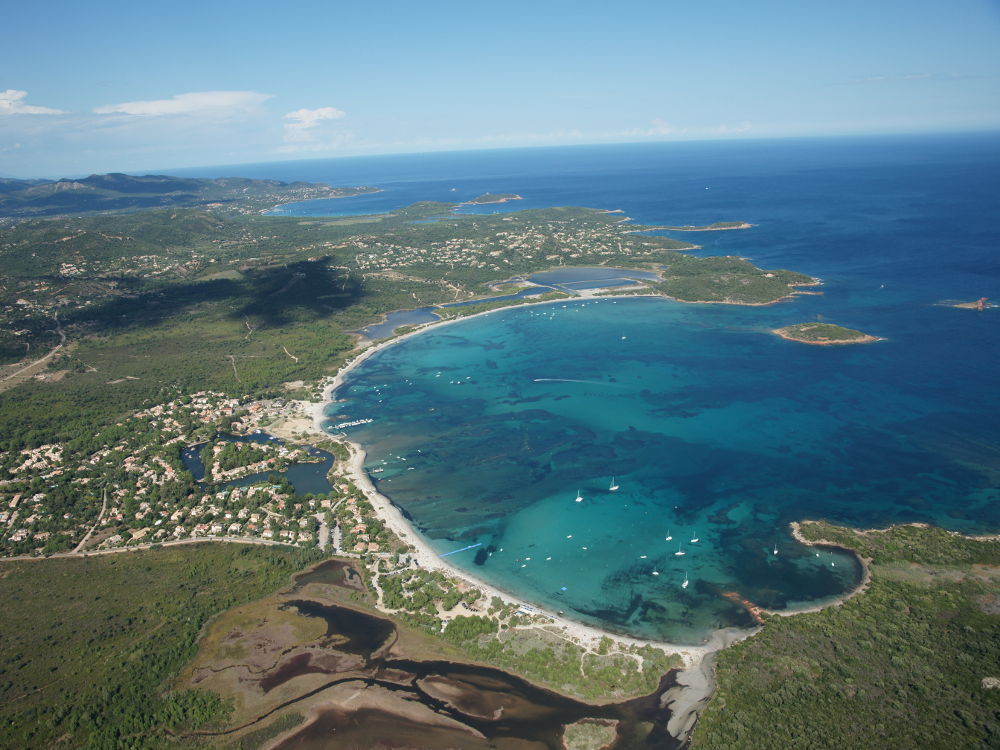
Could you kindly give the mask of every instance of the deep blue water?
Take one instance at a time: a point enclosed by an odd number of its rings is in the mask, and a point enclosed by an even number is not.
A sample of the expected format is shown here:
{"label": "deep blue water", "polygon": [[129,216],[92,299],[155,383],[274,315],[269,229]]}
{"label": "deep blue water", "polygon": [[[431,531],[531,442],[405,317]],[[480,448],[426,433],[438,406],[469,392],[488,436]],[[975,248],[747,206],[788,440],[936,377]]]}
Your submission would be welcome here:
{"label": "deep blue water", "polygon": [[[381,194],[333,202],[338,213],[389,210],[416,200],[464,200],[487,191],[519,193],[525,200],[477,210],[512,210],[553,204],[619,208],[643,223],[680,225],[742,219],[756,226],[744,231],[669,234],[704,245],[699,254],[740,254],[765,267],[795,269],[824,279],[821,296],[804,296],[767,308],[691,305],[648,299],[566,303],[501,311],[423,334],[385,350],[354,371],[328,411],[338,419],[372,417],[377,421],[351,431],[366,448],[379,488],[405,510],[434,547],[443,552],[481,541],[484,547],[448,558],[502,587],[583,620],[638,634],[696,641],[716,626],[747,623],[746,614],[721,595],[729,590],[768,606],[794,605],[838,594],[858,575],[848,558],[803,549],[787,536],[788,521],[816,517],[861,526],[924,520],[967,532],[1000,528],[1000,310],[967,311],[934,304],[944,299],[1000,298],[1000,135],[967,135],[612,146],[356,159],[247,167],[242,175],[383,186]],[[769,329],[821,317],[885,339],[863,347],[813,347],[780,340]],[[330,213],[329,203],[291,210]],[[622,489],[607,491],[613,474]]]}

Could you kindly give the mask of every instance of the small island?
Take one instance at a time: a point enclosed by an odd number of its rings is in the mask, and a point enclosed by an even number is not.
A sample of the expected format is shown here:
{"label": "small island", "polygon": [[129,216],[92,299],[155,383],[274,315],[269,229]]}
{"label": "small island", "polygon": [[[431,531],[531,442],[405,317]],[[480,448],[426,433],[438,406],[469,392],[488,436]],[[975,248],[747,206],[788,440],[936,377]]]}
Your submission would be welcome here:
{"label": "small island", "polygon": [[829,323],[801,323],[773,330],[773,333],[787,340],[816,345],[829,345],[870,343],[880,340],[877,337],[852,329]]}
{"label": "small island", "polygon": [[477,205],[496,204],[523,199],[519,194],[505,193],[496,194],[490,193],[485,193],[469,201],[459,204],[460,205]]}
{"label": "small island", "polygon": [[994,308],[998,305],[988,302],[989,297],[982,297],[977,300],[971,301],[945,301],[938,304],[959,309],[965,309],[982,311],[988,308]]}

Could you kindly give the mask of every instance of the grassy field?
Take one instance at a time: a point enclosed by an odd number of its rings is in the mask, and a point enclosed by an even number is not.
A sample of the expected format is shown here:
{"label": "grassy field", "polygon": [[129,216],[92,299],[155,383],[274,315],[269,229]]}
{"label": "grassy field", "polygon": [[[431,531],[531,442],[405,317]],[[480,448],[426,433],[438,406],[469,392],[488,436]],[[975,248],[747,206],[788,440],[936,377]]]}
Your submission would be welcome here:
{"label": "grassy field", "polygon": [[771,616],[761,633],[718,654],[718,691],[696,725],[691,746],[698,749],[759,748],[983,748],[1000,746],[1000,687],[989,687],[991,678],[1000,678],[1000,541],[972,540],[930,527],[904,526],[881,532],[862,532],[820,524],[805,524],[801,533],[811,540],[824,540],[855,550],[870,560],[872,580],[869,590],[834,608],[790,617]]}
{"label": "grassy field", "polygon": [[319,556],[317,551],[233,544],[204,544],[84,558],[0,563],[0,598],[5,604],[0,630],[0,746],[14,748],[60,746],[87,748],[125,748],[170,745],[169,733],[226,720],[230,707],[215,694],[194,690],[167,693],[168,682],[194,654],[201,627],[218,613],[274,591],[288,583],[291,574]]}

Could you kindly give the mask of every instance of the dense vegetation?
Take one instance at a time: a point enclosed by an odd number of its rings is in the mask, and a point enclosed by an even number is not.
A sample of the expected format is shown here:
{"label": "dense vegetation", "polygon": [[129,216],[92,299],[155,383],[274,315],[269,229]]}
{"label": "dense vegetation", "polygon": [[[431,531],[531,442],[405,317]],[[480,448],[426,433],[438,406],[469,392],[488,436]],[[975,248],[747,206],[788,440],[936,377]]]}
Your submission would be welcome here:
{"label": "dense vegetation", "polygon": [[653,284],[654,288],[674,298],[684,301],[721,302],[743,304],[764,304],[785,298],[793,293],[795,285],[812,284],[816,281],[807,275],[787,270],[765,271],[756,267],[745,259],[733,256],[725,256],[701,258],[684,255],[678,255],[667,264],[662,283]]}
{"label": "dense vegetation", "polygon": [[213,457],[219,470],[228,471],[260,462],[269,457],[269,452],[263,447],[250,443],[224,442],[219,452],[215,454],[212,446],[207,446],[201,450],[201,460],[206,467],[211,465]]}
{"label": "dense vegetation", "polygon": [[810,614],[769,618],[761,633],[718,654],[718,690],[695,728],[693,748],[924,748],[982,748],[1000,746],[1000,678],[1000,643],[1000,540],[972,540],[933,528],[903,525],[884,532],[859,532],[826,524],[806,524],[801,530],[808,539],[828,541],[853,549],[871,560],[871,588],[842,605]]}
{"label": "dense vegetation", "polygon": [[220,543],[168,548],[84,558],[0,563],[0,599],[6,604],[0,623],[0,745],[7,747],[42,747],[60,740],[66,747],[105,748],[149,747],[169,744],[169,733],[224,721],[229,709],[216,695],[199,691],[165,692],[168,682],[193,655],[200,628],[214,614],[275,591],[289,580],[290,575],[320,556],[319,551]]}

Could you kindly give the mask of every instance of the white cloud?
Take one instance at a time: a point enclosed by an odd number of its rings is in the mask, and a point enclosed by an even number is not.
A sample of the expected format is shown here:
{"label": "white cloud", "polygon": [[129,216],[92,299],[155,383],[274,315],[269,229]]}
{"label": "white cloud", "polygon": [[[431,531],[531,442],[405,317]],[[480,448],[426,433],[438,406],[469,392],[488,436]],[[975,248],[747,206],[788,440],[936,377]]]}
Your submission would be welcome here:
{"label": "white cloud", "polygon": [[469,137],[432,137],[418,136],[411,143],[422,147],[477,146],[493,145],[526,144],[582,140],[587,136],[577,128],[542,132],[520,131],[516,132],[498,133]]}
{"label": "white cloud", "polygon": [[235,113],[252,111],[273,95],[250,91],[209,91],[178,94],[169,99],[127,102],[99,107],[93,111],[98,114],[122,114],[142,116],[189,115],[225,115]]}
{"label": "white cloud", "polygon": [[607,134],[608,138],[632,138],[645,139],[666,138],[691,139],[724,135],[733,135],[747,132],[752,129],[752,124],[748,121],[732,124],[723,124],[715,126],[707,126],[703,125],[679,127],[661,119],[653,119],[648,127],[642,128],[634,128]]}
{"label": "white cloud", "polygon": [[62,110],[46,107],[25,104],[22,100],[27,96],[27,92],[18,90],[8,89],[0,93],[0,115],[29,114],[54,115],[65,114]]}
{"label": "white cloud", "polygon": [[323,121],[340,119],[346,117],[346,113],[333,107],[323,107],[315,109],[299,109],[284,115],[284,119],[291,120],[284,125],[284,139],[286,143],[308,143],[316,140],[316,135],[313,131]]}
{"label": "white cloud", "polygon": [[709,132],[713,134],[724,135],[743,133],[752,129],[752,124],[748,121],[744,121],[734,125],[723,124],[712,128]]}
{"label": "white cloud", "polygon": [[635,128],[617,133],[616,137],[645,137],[668,136],[682,135],[688,132],[686,128],[678,128],[661,119],[655,119],[650,122],[649,128]]}

